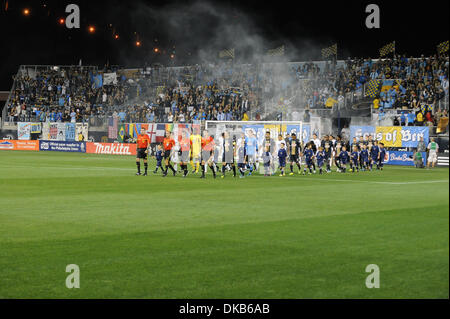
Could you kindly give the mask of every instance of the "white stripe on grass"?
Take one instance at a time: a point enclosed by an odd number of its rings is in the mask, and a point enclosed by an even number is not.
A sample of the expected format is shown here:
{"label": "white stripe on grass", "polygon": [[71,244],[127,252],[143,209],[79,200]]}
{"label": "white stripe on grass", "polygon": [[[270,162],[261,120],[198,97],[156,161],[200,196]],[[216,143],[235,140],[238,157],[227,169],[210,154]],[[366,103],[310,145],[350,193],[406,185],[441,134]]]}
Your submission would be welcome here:
{"label": "white stripe on grass", "polygon": [[[370,181],[366,180],[346,179],[335,179],[322,177],[312,178],[305,177],[300,178],[309,181],[323,181],[346,182],[356,182],[376,184],[399,185],[420,184],[443,183],[448,183],[450,180],[436,180],[414,181],[405,182],[383,181]],[[135,171],[135,168],[129,168],[107,167],[85,167],[63,166],[39,166],[35,167],[15,165],[14,166],[0,165],[0,169],[4,167],[9,169],[12,168],[17,168],[24,169],[22,168],[35,169],[46,169],[77,170],[88,170],[92,171],[107,170]],[[247,178],[267,178],[267,177],[259,175],[253,175]],[[293,179],[288,176],[283,177],[284,180],[298,181],[298,178]],[[279,176],[275,175],[272,177],[276,178]]]}

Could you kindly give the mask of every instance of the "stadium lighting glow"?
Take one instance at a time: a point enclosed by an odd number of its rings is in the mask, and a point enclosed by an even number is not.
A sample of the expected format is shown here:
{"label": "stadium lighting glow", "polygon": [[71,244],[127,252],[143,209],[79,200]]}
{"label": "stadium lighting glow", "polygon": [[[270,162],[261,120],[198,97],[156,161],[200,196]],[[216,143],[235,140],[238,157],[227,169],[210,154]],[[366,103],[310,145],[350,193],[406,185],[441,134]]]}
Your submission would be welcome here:
{"label": "stadium lighting glow", "polygon": [[26,7],[23,11],[23,13],[26,17],[27,16],[30,14],[30,10],[27,8]]}

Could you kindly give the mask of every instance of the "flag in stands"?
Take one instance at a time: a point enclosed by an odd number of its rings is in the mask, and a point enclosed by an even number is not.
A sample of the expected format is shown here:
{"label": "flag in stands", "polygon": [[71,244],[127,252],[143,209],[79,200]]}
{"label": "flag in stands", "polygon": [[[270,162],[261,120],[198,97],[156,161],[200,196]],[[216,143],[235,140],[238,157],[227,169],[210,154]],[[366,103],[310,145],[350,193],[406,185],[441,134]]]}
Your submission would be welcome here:
{"label": "flag in stands", "polygon": [[392,52],[395,52],[395,41],[392,42],[382,47],[379,51],[381,57],[385,56]]}
{"label": "flag in stands", "polygon": [[122,143],[123,141],[124,143],[125,131],[126,133],[125,127],[124,123],[123,125],[122,123],[119,127],[118,134],[118,138],[117,136],[118,141]]}
{"label": "flag in stands", "polygon": [[226,49],[219,52],[219,57],[221,58],[228,57],[232,59],[234,59],[235,55],[235,53],[234,48],[232,49]]}
{"label": "flag in stands", "polygon": [[132,123],[130,124],[128,124],[128,136],[132,138],[134,134],[134,124]]}
{"label": "flag in stands", "polygon": [[156,143],[162,143],[164,139],[165,131],[165,124],[156,124]]}
{"label": "flag in stands", "polygon": [[449,49],[449,41],[448,40],[441,43],[437,46],[437,50],[439,54],[443,54],[447,52]]}
{"label": "flag in stands", "polygon": [[392,88],[394,84],[394,80],[390,79],[386,79],[388,80],[384,80],[382,84],[381,91],[382,92],[388,91]]}
{"label": "flag in stands", "polygon": [[157,124],[149,123],[147,129],[147,135],[148,135],[150,139],[150,143],[156,143],[156,132]]}
{"label": "flag in stands", "polygon": [[322,57],[325,58],[326,58],[333,55],[337,55],[337,43],[329,47],[322,49]]}
{"label": "flag in stands", "polygon": [[95,88],[99,88],[103,86],[103,79],[102,74],[97,74],[95,75],[91,75],[91,82],[93,87]]}
{"label": "flag in stands", "polygon": [[381,81],[377,79],[373,79],[368,82],[366,90],[366,96],[374,98],[378,96],[380,83]]}
{"label": "flag in stands", "polygon": [[109,117],[108,122],[109,122],[108,127],[108,138],[113,139],[117,139],[118,122],[118,118],[116,117]]}
{"label": "flag in stands", "polygon": [[277,48],[268,50],[267,53],[268,56],[283,56],[285,51],[285,46],[283,45]]}

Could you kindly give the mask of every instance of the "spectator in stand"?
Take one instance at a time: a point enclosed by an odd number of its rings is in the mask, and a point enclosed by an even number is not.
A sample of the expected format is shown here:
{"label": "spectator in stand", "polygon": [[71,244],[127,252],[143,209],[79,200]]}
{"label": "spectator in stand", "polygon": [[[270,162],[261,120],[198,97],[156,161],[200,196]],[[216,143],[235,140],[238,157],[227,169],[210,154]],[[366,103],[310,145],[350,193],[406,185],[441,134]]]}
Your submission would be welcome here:
{"label": "spectator in stand", "polygon": [[408,121],[407,118],[406,114],[405,116],[405,111],[402,111],[401,114],[400,121],[400,125],[402,126],[406,126]]}
{"label": "spectator in stand", "polygon": [[393,122],[393,126],[400,126],[400,123],[398,117],[394,117]]}
{"label": "spectator in stand", "polygon": [[415,114],[413,112],[409,112],[407,115],[408,126],[414,126],[415,122],[415,118],[416,118]]}
{"label": "spectator in stand", "polygon": [[417,111],[419,112],[416,112],[416,116],[415,123],[416,126],[423,126],[424,120],[423,115],[421,111]]}

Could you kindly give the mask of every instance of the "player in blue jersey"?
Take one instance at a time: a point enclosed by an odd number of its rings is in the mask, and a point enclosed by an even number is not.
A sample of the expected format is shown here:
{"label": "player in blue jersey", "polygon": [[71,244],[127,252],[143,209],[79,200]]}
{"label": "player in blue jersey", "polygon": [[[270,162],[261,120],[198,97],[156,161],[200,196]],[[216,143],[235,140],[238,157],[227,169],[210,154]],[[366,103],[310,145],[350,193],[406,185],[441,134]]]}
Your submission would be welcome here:
{"label": "player in blue jersey", "polygon": [[285,174],[285,168],[286,164],[287,152],[285,148],[285,144],[286,143],[282,142],[280,144],[280,149],[278,150],[278,154],[279,164],[281,172],[280,176],[284,176]]}
{"label": "player in blue jersey", "polygon": [[379,149],[377,140],[376,142],[375,140],[372,146],[369,151],[370,153],[370,171],[371,169],[372,171],[374,163],[376,165],[378,161]]}
{"label": "player in blue jersey", "polygon": [[326,141],[328,142],[325,142],[325,146],[324,150],[326,167],[326,172],[329,173],[331,172],[332,151],[332,149],[330,141]]}
{"label": "player in blue jersey", "polygon": [[362,163],[362,170],[364,171],[368,169],[369,167],[369,153],[367,149],[367,145],[365,144],[363,144],[362,147],[360,154],[360,159]]}
{"label": "player in blue jersey", "polygon": [[386,154],[386,150],[383,143],[379,143],[379,152],[378,156],[377,169],[383,170],[383,162],[385,158]]}
{"label": "player in blue jersey", "polygon": [[351,160],[350,164],[352,172],[355,172],[355,170],[359,172],[359,160],[360,158],[357,145],[353,145],[353,148],[351,154],[350,153]]}
{"label": "player in blue jersey", "polygon": [[288,139],[287,144],[289,156],[290,170],[290,175],[294,175],[293,168],[293,167],[294,162],[297,166],[300,174],[301,170],[301,155],[302,157],[301,150],[301,146],[300,142],[297,138],[295,133],[291,133],[291,137]]}
{"label": "player in blue jersey", "polygon": [[323,147],[320,146],[315,156],[317,161],[317,165],[319,169],[319,174],[322,174],[323,172],[322,168],[326,159],[326,154],[323,148]]}
{"label": "player in blue jersey", "polygon": [[252,130],[249,131],[249,137],[248,135],[245,139],[246,150],[245,148],[246,154],[246,159],[247,167],[248,167],[250,171],[248,175],[249,176],[251,175],[254,169],[257,170],[257,163],[258,143],[257,139]]}
{"label": "player in blue jersey", "polygon": [[155,155],[155,158],[157,162],[155,170],[152,172],[156,174],[158,170],[159,167],[163,173],[164,171],[163,167],[162,169],[163,152],[162,145],[158,143],[157,148]]}
{"label": "player in blue jersey", "polygon": [[347,168],[347,164],[349,161],[350,157],[346,149],[346,146],[342,146],[342,149],[338,156],[339,158],[339,170],[344,173],[345,173]]}
{"label": "player in blue jersey", "polygon": [[309,174],[312,174],[312,169],[314,156],[314,152],[313,152],[311,143],[308,143],[305,152],[304,150],[305,161],[306,167],[305,165],[303,173],[305,176],[306,172],[306,168],[307,166],[309,170]]}

